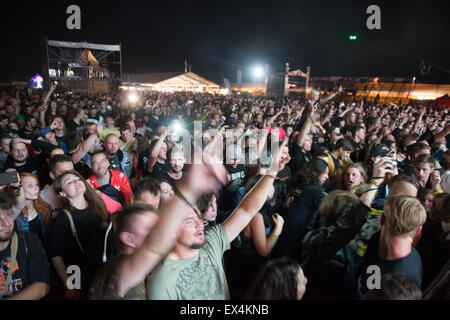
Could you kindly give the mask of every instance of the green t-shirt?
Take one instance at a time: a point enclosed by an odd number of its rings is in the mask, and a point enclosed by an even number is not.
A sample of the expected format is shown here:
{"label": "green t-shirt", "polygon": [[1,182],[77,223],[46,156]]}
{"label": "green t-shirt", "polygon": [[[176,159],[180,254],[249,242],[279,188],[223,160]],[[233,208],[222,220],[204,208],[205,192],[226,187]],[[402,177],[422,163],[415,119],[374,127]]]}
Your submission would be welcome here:
{"label": "green t-shirt", "polygon": [[231,247],[225,230],[223,224],[218,224],[208,230],[205,236],[205,243],[199,252],[198,256],[182,260],[173,260],[168,258],[164,259],[161,263],[147,279],[147,299],[154,300],[228,300],[229,296],[228,287],[222,263],[223,253]]}
{"label": "green t-shirt", "polygon": [[123,298],[119,297],[118,290],[119,280],[117,275],[118,273],[118,267],[120,263],[124,256],[120,256],[120,257],[113,259],[103,266],[97,274],[92,283],[90,289],[89,300],[145,300],[145,282],[143,281],[133,288],[129,290]]}

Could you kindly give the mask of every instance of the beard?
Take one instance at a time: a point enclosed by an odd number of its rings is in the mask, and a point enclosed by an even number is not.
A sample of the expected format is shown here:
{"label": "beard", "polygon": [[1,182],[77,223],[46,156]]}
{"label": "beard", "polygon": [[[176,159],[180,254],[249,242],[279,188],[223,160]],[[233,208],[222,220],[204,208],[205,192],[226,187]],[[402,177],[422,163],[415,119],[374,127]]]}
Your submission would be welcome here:
{"label": "beard", "polygon": [[201,249],[205,243],[206,241],[204,238],[202,241],[195,243],[194,243],[189,247],[192,249]]}
{"label": "beard", "polygon": [[14,231],[13,229],[7,232],[0,233],[0,242],[5,242],[11,240],[11,239],[13,235]]}

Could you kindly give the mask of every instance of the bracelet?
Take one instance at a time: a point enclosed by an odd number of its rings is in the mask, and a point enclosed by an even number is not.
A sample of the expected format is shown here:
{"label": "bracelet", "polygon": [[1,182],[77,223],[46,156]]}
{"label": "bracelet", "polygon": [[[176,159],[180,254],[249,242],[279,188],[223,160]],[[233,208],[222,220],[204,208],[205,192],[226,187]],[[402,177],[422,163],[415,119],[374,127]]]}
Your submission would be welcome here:
{"label": "bracelet", "polygon": [[362,194],[372,191],[375,191],[379,189],[377,188],[373,188],[369,189],[361,193]]}
{"label": "bracelet", "polygon": [[383,179],[386,177],[382,176],[378,176],[380,177],[372,177],[372,179]]}
{"label": "bracelet", "polygon": [[268,176],[274,179],[278,178],[274,175],[266,174],[263,176]]}

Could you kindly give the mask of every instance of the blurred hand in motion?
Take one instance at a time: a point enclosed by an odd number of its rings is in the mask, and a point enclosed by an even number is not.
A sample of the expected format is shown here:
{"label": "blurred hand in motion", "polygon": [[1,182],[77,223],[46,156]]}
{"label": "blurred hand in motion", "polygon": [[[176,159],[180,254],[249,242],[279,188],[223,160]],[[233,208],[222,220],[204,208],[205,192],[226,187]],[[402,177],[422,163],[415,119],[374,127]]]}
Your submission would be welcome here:
{"label": "blurred hand in motion", "polygon": [[[186,178],[181,182],[183,189],[188,189],[190,193],[197,197],[198,197],[206,193],[217,191],[220,187],[228,183],[227,171],[222,163],[222,161],[210,153],[208,152],[203,152],[199,149],[196,148],[196,152],[202,153],[202,163],[198,164],[193,163],[193,164],[186,165]],[[194,154],[190,159],[194,160]]]}

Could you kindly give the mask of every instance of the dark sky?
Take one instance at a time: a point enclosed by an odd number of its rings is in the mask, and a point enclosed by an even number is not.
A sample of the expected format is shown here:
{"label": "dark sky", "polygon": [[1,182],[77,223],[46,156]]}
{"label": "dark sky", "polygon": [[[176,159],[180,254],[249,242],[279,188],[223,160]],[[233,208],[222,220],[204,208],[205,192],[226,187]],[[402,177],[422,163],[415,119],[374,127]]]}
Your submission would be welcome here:
{"label": "dark sky", "polygon": [[[232,81],[236,81],[236,68],[242,68],[245,82],[250,67],[257,63],[269,64],[272,68],[282,70],[285,62],[291,63],[291,69],[312,67],[312,75],[385,76],[417,76],[419,82],[450,83],[450,74],[434,68],[427,76],[420,76],[418,69],[420,61],[427,60],[440,67],[449,69],[450,1],[366,1],[362,0],[346,1],[293,0],[255,1],[246,0],[234,1],[172,1],[168,0],[152,1],[41,1],[25,2],[19,1],[3,1],[0,5],[0,28],[1,50],[0,80],[27,80],[35,73],[40,71],[40,43],[45,36],[52,40],[77,41],[111,44],[122,43],[123,72],[156,72],[183,71],[185,56],[192,65],[192,70],[215,81],[228,77]],[[82,14],[81,30],[73,31],[66,29],[66,8],[72,4],[80,5]],[[372,3],[381,7],[381,30],[367,30],[366,25],[366,9]],[[348,39],[348,34],[358,34],[358,41],[352,41]]]}

